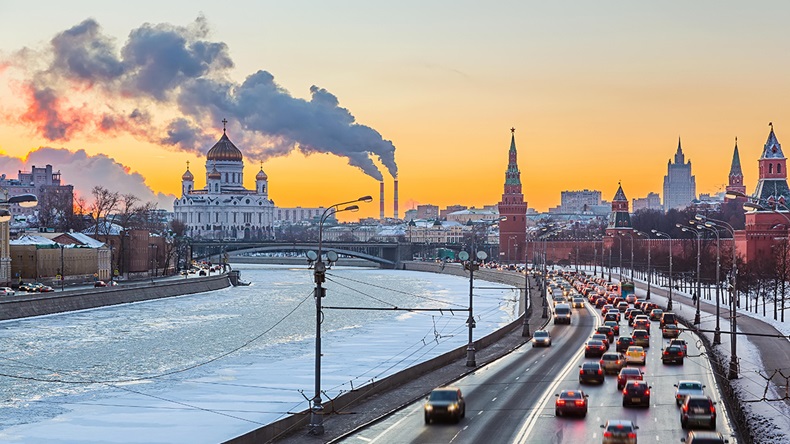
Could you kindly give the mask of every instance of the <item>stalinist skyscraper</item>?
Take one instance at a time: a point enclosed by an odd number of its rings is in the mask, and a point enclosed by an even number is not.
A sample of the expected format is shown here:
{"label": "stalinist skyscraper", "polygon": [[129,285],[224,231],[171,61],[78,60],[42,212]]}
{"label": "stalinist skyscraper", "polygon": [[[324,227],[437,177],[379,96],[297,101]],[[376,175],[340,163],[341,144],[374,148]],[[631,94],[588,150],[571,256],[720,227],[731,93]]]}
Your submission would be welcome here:
{"label": "stalinist skyscraper", "polygon": [[691,173],[691,161],[685,162],[685,158],[681,146],[680,137],[673,164],[671,160],[668,163],[668,173],[664,176],[663,195],[663,207],[665,212],[673,208],[677,208],[681,209],[687,207],[696,197],[696,187],[695,178]]}

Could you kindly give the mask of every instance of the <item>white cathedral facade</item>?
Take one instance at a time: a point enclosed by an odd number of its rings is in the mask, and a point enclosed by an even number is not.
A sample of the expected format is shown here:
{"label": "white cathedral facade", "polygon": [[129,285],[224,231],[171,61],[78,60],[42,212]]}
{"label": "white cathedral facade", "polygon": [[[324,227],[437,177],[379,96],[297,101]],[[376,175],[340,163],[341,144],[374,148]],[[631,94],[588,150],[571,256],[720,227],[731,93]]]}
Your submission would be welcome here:
{"label": "white cathedral facade", "polygon": [[223,134],[219,141],[208,151],[206,158],[206,186],[202,189],[195,189],[194,177],[187,166],[187,170],[182,176],[182,196],[174,201],[175,219],[182,221],[187,227],[186,234],[195,239],[238,240],[253,240],[272,239],[274,235],[275,208],[274,203],[268,196],[268,177],[262,169],[257,173],[254,190],[246,189],[243,185],[243,154],[229,139],[223,128]]}

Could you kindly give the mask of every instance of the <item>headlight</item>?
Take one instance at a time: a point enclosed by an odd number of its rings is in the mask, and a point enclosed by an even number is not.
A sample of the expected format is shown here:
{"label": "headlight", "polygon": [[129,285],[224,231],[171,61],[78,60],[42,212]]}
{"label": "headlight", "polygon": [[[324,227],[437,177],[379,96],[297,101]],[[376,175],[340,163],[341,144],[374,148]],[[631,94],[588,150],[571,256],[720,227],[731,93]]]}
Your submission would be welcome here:
{"label": "headlight", "polygon": [[453,403],[448,406],[448,411],[453,411],[457,409],[458,407],[457,403]]}
{"label": "headlight", "polygon": [[430,404],[425,404],[425,410],[427,411],[431,411],[433,410],[433,406]]}

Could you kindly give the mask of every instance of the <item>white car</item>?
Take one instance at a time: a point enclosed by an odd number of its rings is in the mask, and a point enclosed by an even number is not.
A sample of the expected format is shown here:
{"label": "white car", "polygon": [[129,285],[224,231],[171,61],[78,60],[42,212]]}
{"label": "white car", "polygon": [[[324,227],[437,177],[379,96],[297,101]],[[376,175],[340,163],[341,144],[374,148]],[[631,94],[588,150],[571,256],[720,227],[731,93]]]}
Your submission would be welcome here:
{"label": "white car", "polygon": [[706,386],[699,381],[689,380],[681,380],[673,386],[676,387],[676,396],[675,394],[676,404],[678,405],[682,404],[686,396],[695,395],[704,396],[704,390],[703,390]]}
{"label": "white car", "polygon": [[551,346],[551,338],[549,332],[545,330],[537,330],[534,334],[532,340],[532,347],[543,346],[547,346],[545,347]]}
{"label": "white car", "polygon": [[15,295],[15,291],[9,287],[0,287],[0,296],[11,296]]}

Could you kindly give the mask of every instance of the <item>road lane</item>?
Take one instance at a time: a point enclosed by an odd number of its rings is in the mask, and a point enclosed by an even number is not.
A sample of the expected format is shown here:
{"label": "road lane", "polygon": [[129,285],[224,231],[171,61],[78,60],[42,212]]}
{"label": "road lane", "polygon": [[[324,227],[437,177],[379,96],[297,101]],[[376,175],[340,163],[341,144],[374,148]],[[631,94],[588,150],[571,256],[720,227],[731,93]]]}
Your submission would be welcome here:
{"label": "road lane", "polygon": [[587,309],[576,309],[571,325],[548,326],[553,340],[550,348],[535,348],[525,346],[502,359],[482,368],[454,383],[461,388],[466,398],[466,417],[457,424],[435,422],[429,426],[424,425],[422,402],[414,404],[367,428],[347,437],[339,442],[356,443],[415,443],[436,442],[469,443],[492,442],[513,442],[520,424],[528,417],[549,386],[578,352],[593,330],[597,319]]}

